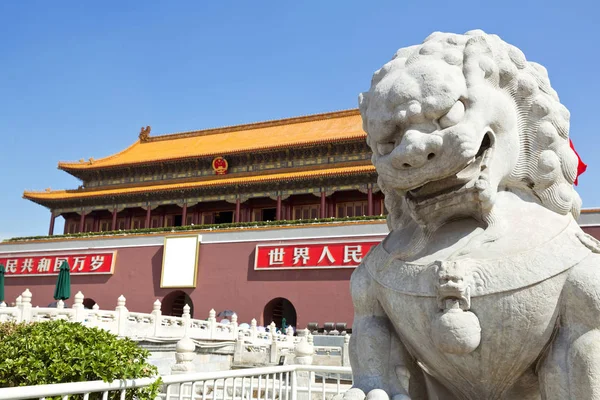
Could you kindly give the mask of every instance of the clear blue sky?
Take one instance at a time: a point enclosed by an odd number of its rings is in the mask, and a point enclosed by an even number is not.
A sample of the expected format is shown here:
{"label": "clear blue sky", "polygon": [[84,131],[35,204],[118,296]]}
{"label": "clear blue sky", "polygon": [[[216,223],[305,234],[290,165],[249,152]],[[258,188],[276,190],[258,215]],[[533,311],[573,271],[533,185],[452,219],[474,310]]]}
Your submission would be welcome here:
{"label": "clear blue sky", "polygon": [[[478,27],[522,48],[528,59],[547,66],[553,86],[571,113],[571,136],[580,154],[589,167],[578,188],[586,207],[600,206],[599,169],[596,154],[600,143],[599,118],[600,7],[593,1],[503,1],[499,2],[439,1],[172,1],[0,1],[0,149],[3,155],[2,194],[0,198],[0,238],[47,233],[49,210],[21,198],[24,189],[77,188],[79,181],[56,168],[57,162],[91,157],[100,158],[121,150],[136,141],[141,126],[151,125],[153,135],[352,108],[357,107],[357,93],[368,88],[372,72],[391,58],[397,48],[421,42],[432,31],[464,32]],[[56,232],[62,232],[62,223],[57,223]]]}

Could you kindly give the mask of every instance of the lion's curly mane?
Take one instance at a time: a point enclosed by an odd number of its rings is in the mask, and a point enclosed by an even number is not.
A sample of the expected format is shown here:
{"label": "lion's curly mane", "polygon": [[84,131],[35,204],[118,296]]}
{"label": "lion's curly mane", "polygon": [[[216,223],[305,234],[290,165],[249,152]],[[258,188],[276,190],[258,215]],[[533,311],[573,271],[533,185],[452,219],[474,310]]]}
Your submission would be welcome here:
{"label": "lion's curly mane", "polygon": [[[404,48],[397,51],[392,60],[374,73],[370,91],[362,94],[359,98],[364,130],[368,133],[369,124],[367,111],[374,86],[391,70],[405,67],[413,63],[437,59],[462,68],[467,87],[486,81],[494,87],[507,93],[513,101],[517,116],[520,139],[520,152],[517,163],[510,175],[503,180],[503,186],[498,190],[509,190],[513,188],[528,191],[538,199],[541,205],[562,215],[570,213],[577,219],[580,213],[581,199],[572,187],[577,175],[578,158],[569,145],[569,111],[561,104],[556,91],[552,88],[545,68],[537,63],[527,61],[523,53],[517,48],[492,35],[476,30],[462,35],[437,32],[432,34],[420,45]],[[389,222],[392,227],[401,225],[403,197],[387,189],[380,180],[380,186],[386,197],[386,206],[390,213]],[[375,145],[367,134],[367,141],[373,150],[373,157],[377,157]]]}

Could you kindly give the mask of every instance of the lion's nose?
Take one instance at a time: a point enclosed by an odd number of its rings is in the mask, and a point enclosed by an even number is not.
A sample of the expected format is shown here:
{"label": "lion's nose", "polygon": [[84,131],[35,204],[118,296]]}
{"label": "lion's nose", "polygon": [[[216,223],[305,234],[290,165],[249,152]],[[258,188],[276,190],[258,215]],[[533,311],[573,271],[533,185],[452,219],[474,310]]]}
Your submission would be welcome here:
{"label": "lion's nose", "polygon": [[399,145],[393,151],[391,155],[391,161],[393,166],[397,169],[405,169],[418,168],[422,167],[435,158],[440,152],[442,145],[442,139],[440,136],[421,132],[416,130],[410,130],[405,132]]}

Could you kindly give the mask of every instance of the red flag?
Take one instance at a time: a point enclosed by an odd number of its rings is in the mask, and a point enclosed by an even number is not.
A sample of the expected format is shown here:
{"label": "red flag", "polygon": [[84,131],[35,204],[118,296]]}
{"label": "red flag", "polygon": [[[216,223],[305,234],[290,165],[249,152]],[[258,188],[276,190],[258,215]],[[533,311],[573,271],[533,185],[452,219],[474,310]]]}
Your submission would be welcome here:
{"label": "red flag", "polygon": [[583,162],[575,149],[571,139],[569,139],[571,148],[576,155],[578,159],[577,174],[574,183],[576,185],[578,185],[578,177],[586,171],[587,167],[587,165]]}

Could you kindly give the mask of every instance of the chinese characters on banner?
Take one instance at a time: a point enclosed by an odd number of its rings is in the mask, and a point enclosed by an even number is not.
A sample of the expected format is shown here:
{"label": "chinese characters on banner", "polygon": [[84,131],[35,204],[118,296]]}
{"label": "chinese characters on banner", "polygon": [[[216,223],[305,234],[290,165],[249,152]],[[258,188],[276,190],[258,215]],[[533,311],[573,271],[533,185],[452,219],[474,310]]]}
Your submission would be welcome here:
{"label": "chinese characters on banner", "polygon": [[264,269],[298,269],[321,268],[352,268],[357,267],[372,247],[378,245],[378,241],[370,242],[354,242],[287,244],[283,245],[256,245],[255,270]]}
{"label": "chinese characters on banner", "polygon": [[115,260],[116,260],[116,252],[104,252],[102,253],[70,254],[46,255],[21,255],[14,257],[7,257],[0,254],[0,264],[5,265],[5,276],[35,276],[58,275],[59,271],[60,265],[66,260],[71,268],[71,274],[78,275],[101,274],[112,274]]}

